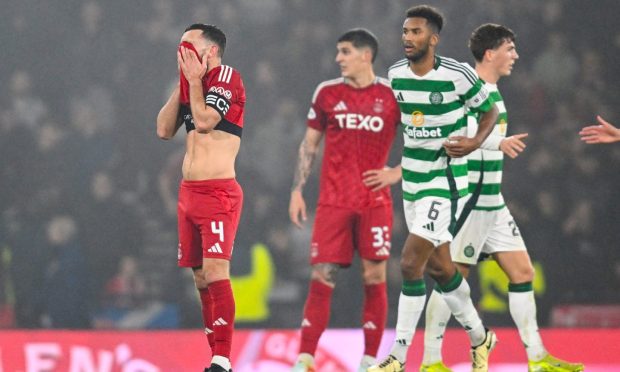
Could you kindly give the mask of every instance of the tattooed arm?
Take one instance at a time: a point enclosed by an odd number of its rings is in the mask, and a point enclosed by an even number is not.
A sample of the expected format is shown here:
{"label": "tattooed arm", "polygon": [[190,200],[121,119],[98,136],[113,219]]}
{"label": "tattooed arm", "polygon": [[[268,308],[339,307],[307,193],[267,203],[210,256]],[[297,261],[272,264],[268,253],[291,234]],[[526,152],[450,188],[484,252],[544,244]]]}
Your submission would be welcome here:
{"label": "tattooed arm", "polygon": [[300,146],[299,152],[289,206],[289,215],[291,220],[297,227],[302,228],[302,223],[307,219],[305,201],[302,194],[303,188],[311,171],[314,160],[318,151],[320,142],[323,136],[322,132],[308,127],[305,137]]}

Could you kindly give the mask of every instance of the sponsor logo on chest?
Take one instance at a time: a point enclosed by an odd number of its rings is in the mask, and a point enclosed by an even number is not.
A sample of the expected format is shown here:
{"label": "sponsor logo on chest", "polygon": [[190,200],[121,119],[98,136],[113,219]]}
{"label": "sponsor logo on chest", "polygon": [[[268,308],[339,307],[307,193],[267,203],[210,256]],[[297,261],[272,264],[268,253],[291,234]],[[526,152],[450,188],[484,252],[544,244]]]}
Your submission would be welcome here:
{"label": "sponsor logo on chest", "polygon": [[416,139],[437,138],[441,138],[442,136],[441,128],[428,129],[424,128],[417,128],[410,126],[405,126],[405,133],[411,138]]}
{"label": "sponsor logo on chest", "polygon": [[337,114],[334,116],[337,121],[340,128],[342,129],[365,130],[375,132],[380,132],[384,126],[384,122],[382,118],[378,116],[366,115],[351,113],[343,113],[341,114]]}

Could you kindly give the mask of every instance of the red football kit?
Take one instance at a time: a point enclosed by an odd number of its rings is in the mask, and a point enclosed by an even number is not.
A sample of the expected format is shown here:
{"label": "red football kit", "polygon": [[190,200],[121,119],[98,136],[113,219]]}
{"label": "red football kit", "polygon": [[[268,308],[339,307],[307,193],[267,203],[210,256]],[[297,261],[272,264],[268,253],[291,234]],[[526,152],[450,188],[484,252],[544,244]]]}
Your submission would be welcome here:
{"label": "red football kit", "polygon": [[324,132],[325,146],[320,179],[320,192],[313,232],[311,251],[311,263],[337,263],[343,265],[350,265],[355,247],[363,259],[384,260],[389,257],[392,222],[392,203],[390,189],[386,187],[376,193],[363,184],[363,173],[368,170],[383,168],[386,164],[391,146],[400,122],[400,112],[388,81],[379,77],[368,87],[357,89],[346,84],[344,77],[321,83],[316,89],[308,116],[307,125],[312,128]]}
{"label": "red football kit", "polygon": [[[182,181],[179,189],[178,210],[178,230],[179,236],[178,265],[182,267],[201,267],[203,258],[217,258],[230,259],[242,208],[243,194],[241,187],[233,178],[225,180]],[[240,137],[242,133],[244,108],[246,99],[244,86],[239,72],[229,66],[221,65],[208,72],[203,79],[203,86],[206,105],[215,109],[223,117],[214,129],[224,131]],[[181,117],[188,132],[195,130],[192,114],[189,106],[182,103],[180,109]]]}

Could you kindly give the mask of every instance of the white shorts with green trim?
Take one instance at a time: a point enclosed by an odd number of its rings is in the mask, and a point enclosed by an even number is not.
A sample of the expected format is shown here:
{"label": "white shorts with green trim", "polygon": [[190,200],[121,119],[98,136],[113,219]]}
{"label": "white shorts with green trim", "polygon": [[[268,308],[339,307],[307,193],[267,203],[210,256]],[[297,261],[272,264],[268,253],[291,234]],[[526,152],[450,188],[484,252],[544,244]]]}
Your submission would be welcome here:
{"label": "white shorts with green trim", "polygon": [[409,233],[419,236],[429,241],[436,247],[453,239],[450,229],[451,225],[455,223],[456,219],[460,215],[467,198],[461,198],[454,202],[454,209],[450,199],[440,197],[428,196],[412,202],[404,200],[404,211]]}
{"label": "white shorts with green trim", "polygon": [[481,253],[487,255],[491,255],[497,252],[524,251],[526,247],[519,230],[510,212],[506,206],[498,210],[490,211],[472,210],[469,216],[451,244],[451,249],[452,261],[470,265],[475,265],[479,260]]}

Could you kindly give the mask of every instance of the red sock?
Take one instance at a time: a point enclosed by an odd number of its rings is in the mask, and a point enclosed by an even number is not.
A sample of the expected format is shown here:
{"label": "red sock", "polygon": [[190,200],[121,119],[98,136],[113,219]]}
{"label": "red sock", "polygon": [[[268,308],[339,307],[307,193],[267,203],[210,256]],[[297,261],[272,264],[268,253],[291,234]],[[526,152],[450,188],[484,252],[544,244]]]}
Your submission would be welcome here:
{"label": "red sock", "polygon": [[207,335],[209,345],[213,354],[215,346],[215,341],[213,329],[213,302],[210,295],[208,288],[199,289],[202,311],[203,324],[205,328],[205,332]]}
{"label": "red sock", "polygon": [[208,288],[211,296],[213,309],[213,318],[214,342],[213,355],[217,355],[229,358],[230,354],[234,327],[235,305],[231,284],[229,279],[224,279],[209,284]]}
{"label": "red sock", "polygon": [[331,296],[334,288],[313,279],[310,283],[309,293],[304,308],[304,318],[302,322],[301,335],[300,353],[306,353],[314,355],[318,344],[319,339],[328,325],[330,314]]}
{"label": "red sock", "polygon": [[380,345],[387,317],[387,295],[386,282],[364,286],[365,294],[363,308],[363,329],[365,341],[365,348],[364,355],[368,355],[376,357],[378,349]]}

